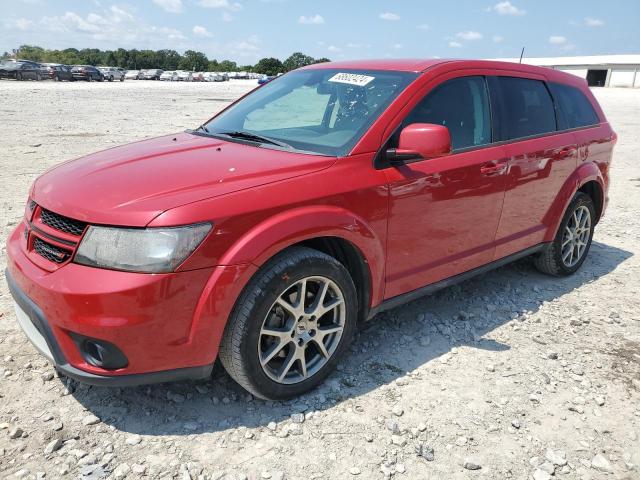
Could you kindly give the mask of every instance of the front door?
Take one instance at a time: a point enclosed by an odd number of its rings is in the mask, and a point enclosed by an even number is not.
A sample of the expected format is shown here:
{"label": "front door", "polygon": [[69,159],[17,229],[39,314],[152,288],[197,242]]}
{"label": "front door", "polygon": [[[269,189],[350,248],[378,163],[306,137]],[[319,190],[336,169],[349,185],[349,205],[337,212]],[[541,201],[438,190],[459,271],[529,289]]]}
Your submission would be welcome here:
{"label": "front door", "polygon": [[402,126],[414,123],[433,123],[448,127],[452,141],[452,154],[442,157],[422,160],[386,170],[390,195],[390,206],[388,230],[385,298],[390,298],[488,263],[493,259],[495,235],[503,204],[507,164],[506,154],[502,146],[492,144],[491,117],[486,82],[484,76],[467,76],[448,80],[429,92],[404,121]]}

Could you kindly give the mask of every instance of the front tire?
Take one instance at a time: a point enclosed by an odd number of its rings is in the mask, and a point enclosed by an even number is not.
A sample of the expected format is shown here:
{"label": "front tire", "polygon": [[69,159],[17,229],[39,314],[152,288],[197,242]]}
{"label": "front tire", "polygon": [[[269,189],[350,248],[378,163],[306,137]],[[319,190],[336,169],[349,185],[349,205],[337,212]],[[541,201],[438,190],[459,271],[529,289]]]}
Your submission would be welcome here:
{"label": "front tire", "polygon": [[233,379],[252,394],[265,399],[277,400],[297,396],[318,386],[330,373],[348,348],[356,328],[357,316],[357,295],[353,281],[345,267],[333,257],[309,248],[295,247],[279,254],[262,267],[246,287],[238,299],[227,324],[220,347],[219,357],[224,367]]}
{"label": "front tire", "polygon": [[596,211],[592,198],[581,192],[577,192],[566,211],[554,240],[546,246],[540,254],[534,260],[535,265],[541,272],[555,276],[566,276],[575,273],[585,260],[591,245],[596,221]]}

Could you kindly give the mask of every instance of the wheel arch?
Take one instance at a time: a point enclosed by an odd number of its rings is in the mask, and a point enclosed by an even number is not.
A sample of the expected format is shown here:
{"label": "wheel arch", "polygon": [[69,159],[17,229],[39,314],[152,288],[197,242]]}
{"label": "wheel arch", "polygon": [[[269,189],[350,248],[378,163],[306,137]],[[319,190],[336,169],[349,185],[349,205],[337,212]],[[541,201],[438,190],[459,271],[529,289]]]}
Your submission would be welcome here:
{"label": "wheel arch", "polygon": [[556,235],[564,214],[575,194],[580,191],[590,196],[596,205],[597,217],[598,222],[604,209],[604,200],[605,184],[600,170],[596,164],[592,162],[587,162],[580,165],[567,179],[556,196],[555,200],[545,216],[543,221],[548,227],[544,240],[546,242],[552,241]]}
{"label": "wheel arch", "polygon": [[324,205],[302,207],[281,213],[267,219],[255,226],[234,244],[220,259],[220,264],[227,265],[250,263],[259,268],[276,255],[293,246],[303,246],[310,247],[334,257],[344,265],[352,276],[359,294],[360,314],[367,312],[370,307],[380,302],[383,296],[384,253],[382,240],[364,220],[355,214],[341,207]]}
{"label": "wheel arch", "polygon": [[355,286],[358,298],[358,321],[362,322],[366,321],[371,306],[370,302],[371,298],[371,274],[366,260],[363,254],[354,244],[343,238],[337,237],[316,237],[301,242],[295,245],[303,246],[317,250],[326,254],[334,258],[345,266],[352,278]]}
{"label": "wheel arch", "polygon": [[586,194],[592,199],[596,210],[596,216],[595,223],[597,224],[602,216],[604,203],[604,192],[602,186],[598,181],[594,180],[589,180],[584,183],[576,190]]}

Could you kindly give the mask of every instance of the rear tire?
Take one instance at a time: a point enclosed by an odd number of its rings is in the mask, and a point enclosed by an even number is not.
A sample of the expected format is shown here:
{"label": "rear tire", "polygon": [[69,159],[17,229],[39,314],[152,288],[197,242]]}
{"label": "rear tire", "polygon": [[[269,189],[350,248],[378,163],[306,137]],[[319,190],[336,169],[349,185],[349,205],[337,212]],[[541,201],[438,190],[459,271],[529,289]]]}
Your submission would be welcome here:
{"label": "rear tire", "polygon": [[294,247],[276,256],[261,268],[247,285],[238,299],[230,316],[220,345],[219,358],[230,376],[243,387],[257,397],[274,400],[294,397],[315,388],[327,377],[348,348],[356,328],[357,316],[357,296],[354,284],[346,268],[334,258],[318,251],[303,247]]}
{"label": "rear tire", "polygon": [[577,192],[569,205],[561,222],[556,236],[552,242],[546,245],[540,254],[533,260],[537,269],[544,273],[555,276],[567,276],[576,272],[584,262],[591,246],[596,218],[595,206],[591,197],[581,192]]}

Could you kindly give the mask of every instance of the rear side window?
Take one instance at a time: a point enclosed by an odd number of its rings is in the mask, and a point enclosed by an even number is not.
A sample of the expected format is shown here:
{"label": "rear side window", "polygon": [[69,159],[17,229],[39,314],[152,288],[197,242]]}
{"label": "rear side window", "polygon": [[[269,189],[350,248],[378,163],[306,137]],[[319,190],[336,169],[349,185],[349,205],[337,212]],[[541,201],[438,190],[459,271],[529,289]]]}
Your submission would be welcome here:
{"label": "rear side window", "polygon": [[426,96],[405,119],[403,126],[415,123],[427,123],[443,125],[449,129],[453,150],[457,150],[491,143],[491,118],[487,90],[484,77],[480,76],[471,76],[453,79],[438,86]]}
{"label": "rear side window", "polygon": [[509,140],[538,135],[555,131],[556,127],[555,113],[552,99],[543,81],[503,76],[496,78],[502,103],[501,128],[503,140]]}
{"label": "rear side window", "polygon": [[583,127],[598,124],[599,119],[591,103],[583,93],[577,88],[567,85],[551,83],[549,86],[558,106],[559,112],[559,129],[567,129]]}

